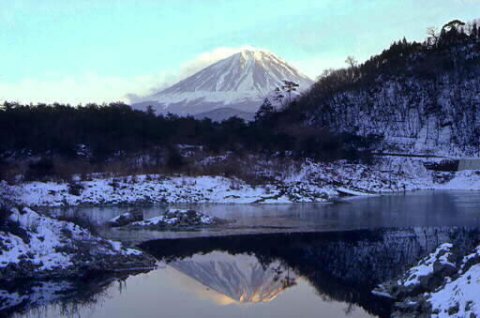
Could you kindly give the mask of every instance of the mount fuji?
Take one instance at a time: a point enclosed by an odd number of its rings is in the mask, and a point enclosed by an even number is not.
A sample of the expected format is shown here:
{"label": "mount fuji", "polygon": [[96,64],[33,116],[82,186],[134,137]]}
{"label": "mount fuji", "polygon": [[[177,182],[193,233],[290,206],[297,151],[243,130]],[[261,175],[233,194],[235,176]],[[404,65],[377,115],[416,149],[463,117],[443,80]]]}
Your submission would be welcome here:
{"label": "mount fuji", "polygon": [[197,254],[189,258],[174,261],[168,264],[169,266],[211,290],[221,295],[224,301],[236,303],[266,303],[271,301],[287,289],[297,283],[297,275],[289,268],[278,260],[275,260],[268,264],[261,263],[257,257],[253,255],[243,254],[237,254],[233,255],[228,253],[218,251],[214,251],[207,254]]}
{"label": "mount fuji", "polygon": [[299,84],[299,91],[306,90],[313,84],[312,80],[290,65],[270,52],[248,48],[238,52],[205,68],[172,86],[151,95],[143,98],[138,102],[133,104],[134,108],[146,110],[149,105],[159,114],[173,113],[181,116],[190,115],[199,118],[208,117],[214,120],[221,120],[235,115],[242,118],[251,119],[265,98],[276,88],[282,85],[285,79]]}

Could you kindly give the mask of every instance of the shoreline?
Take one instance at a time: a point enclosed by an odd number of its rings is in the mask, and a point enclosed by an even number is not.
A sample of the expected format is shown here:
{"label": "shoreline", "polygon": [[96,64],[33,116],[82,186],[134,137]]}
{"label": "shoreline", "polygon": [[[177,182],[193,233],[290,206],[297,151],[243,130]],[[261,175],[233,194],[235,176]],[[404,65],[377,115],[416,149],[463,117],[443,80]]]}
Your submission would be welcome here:
{"label": "shoreline", "polygon": [[[116,178],[102,178],[78,183],[86,189],[85,193],[77,195],[68,192],[68,182],[27,182],[11,186],[3,184],[8,191],[7,198],[16,204],[20,204],[39,209],[54,208],[89,207],[124,207],[141,206],[148,207],[154,205],[193,204],[226,204],[239,205],[257,204],[261,205],[278,204],[327,203],[342,199],[375,196],[409,194],[421,191],[480,191],[480,176],[475,176],[464,185],[458,184],[437,184],[423,180],[412,180],[422,184],[404,189],[397,186],[393,188],[384,188],[373,192],[368,189],[360,189],[356,187],[335,186],[330,184],[320,186],[306,182],[298,188],[298,184],[269,184],[253,186],[239,180],[220,177],[179,177],[165,180],[158,183],[140,181],[136,183],[128,182],[120,182],[122,189],[118,190],[110,186],[98,186],[110,182]],[[197,180],[207,179],[212,182],[208,186],[196,185]],[[228,188],[233,184],[240,184],[239,189]],[[130,176],[125,179],[142,178],[146,176]],[[184,179],[189,183],[183,186],[178,186]],[[403,181],[411,183],[412,179]],[[169,191],[164,190],[169,187]]]}

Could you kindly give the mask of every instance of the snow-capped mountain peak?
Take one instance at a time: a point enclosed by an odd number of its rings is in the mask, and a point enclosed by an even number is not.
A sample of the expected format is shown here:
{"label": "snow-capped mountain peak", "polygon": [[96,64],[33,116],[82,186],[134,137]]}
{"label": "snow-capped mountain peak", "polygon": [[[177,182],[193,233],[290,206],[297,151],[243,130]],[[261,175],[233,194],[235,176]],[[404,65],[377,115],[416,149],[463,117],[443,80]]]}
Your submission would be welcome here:
{"label": "snow-capped mountain peak", "polygon": [[298,83],[300,90],[309,88],[313,81],[290,65],[270,52],[251,48],[246,48],[205,68],[185,79],[145,99],[147,101],[137,105],[145,107],[149,105],[155,106],[157,112],[171,112],[179,114],[197,114],[207,112],[226,107],[248,112],[255,112],[261,104],[264,98],[277,87],[281,86],[284,80],[292,81]]}
{"label": "snow-capped mountain peak", "polygon": [[244,49],[239,52],[231,56],[217,62],[209,66],[186,79],[154,95],[155,96],[160,96],[165,94],[206,91],[211,92],[231,92],[240,93],[244,92],[249,93],[256,92],[263,97],[269,93],[272,89],[281,84],[283,80],[290,80],[299,82],[308,87],[311,83],[310,79],[288,64],[273,54],[262,50]]}

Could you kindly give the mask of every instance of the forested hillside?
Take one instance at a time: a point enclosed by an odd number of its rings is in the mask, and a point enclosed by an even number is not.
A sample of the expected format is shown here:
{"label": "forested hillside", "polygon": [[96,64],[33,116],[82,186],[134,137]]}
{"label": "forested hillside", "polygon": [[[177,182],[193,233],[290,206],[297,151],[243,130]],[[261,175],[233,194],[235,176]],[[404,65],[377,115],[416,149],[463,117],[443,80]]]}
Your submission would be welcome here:
{"label": "forested hillside", "polygon": [[[275,121],[258,117],[258,121],[248,123],[239,118],[231,118],[222,122],[213,122],[209,119],[197,120],[192,117],[184,117],[156,115],[151,110],[146,112],[134,110],[128,105],[117,103],[106,105],[90,105],[75,107],[67,105],[21,105],[13,103],[5,103],[0,109],[0,179],[16,175],[23,175],[28,179],[39,179],[50,176],[63,176],[67,178],[72,174],[79,173],[114,171],[123,173],[168,172],[190,172],[200,161],[211,156],[234,156],[236,161],[249,155],[287,157],[292,159],[299,158],[313,158],[323,161],[342,159],[358,159],[367,155],[370,141],[347,134],[333,134],[320,127],[311,129],[277,126]],[[223,175],[226,168],[222,168],[215,173]],[[242,172],[235,168],[236,173]]]}
{"label": "forested hillside", "polygon": [[309,127],[328,127],[331,131],[352,133],[361,136],[375,135],[384,139],[382,150],[421,154],[480,156],[480,32],[476,23],[465,24],[457,19],[444,26],[439,33],[429,29],[430,37],[423,43],[409,43],[405,39],[392,44],[390,48],[360,65],[356,64],[354,59],[349,59],[350,67],[344,69],[326,72],[308,93],[284,112],[283,117],[296,119]]}

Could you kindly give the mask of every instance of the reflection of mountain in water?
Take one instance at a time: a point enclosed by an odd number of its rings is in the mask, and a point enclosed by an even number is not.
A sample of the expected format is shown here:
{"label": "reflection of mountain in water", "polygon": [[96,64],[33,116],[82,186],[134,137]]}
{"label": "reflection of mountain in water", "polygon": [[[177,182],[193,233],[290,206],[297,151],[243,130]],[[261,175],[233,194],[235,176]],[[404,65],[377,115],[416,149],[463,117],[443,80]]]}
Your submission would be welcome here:
{"label": "reflection of mountain in water", "polygon": [[226,296],[234,301],[242,303],[253,302],[251,303],[268,302],[272,300],[276,297],[284,290],[295,283],[295,274],[278,261],[274,261],[266,265],[261,264],[259,260],[254,256],[245,254],[232,255],[224,252],[212,252],[207,254],[197,254],[190,258],[174,261],[169,264],[170,266],[221,294]]}
{"label": "reflection of mountain in water", "polygon": [[[323,298],[360,305],[369,312],[379,316],[389,316],[390,310],[389,304],[372,296],[371,291],[376,284],[392,279],[437,247],[441,243],[450,242],[460,249],[459,254],[476,246],[479,240],[479,230],[443,228],[411,228],[407,229],[388,229],[325,233],[300,233],[232,236],[188,239],[176,239],[149,241],[141,246],[159,259],[166,260],[172,267],[203,285],[235,302],[267,302],[273,299],[286,289],[296,278],[293,272],[309,282]],[[0,295],[0,316],[14,312],[20,312],[55,302],[63,307],[76,308],[78,304],[94,304],[101,299],[107,290],[116,280],[126,278],[122,275],[101,277],[94,276],[78,282],[60,282],[56,284],[31,283],[24,285],[1,286]]]}
{"label": "reflection of mountain in water", "polygon": [[[382,316],[389,316],[389,305],[371,295],[371,290],[377,284],[393,278],[444,242],[453,242],[461,248],[470,249],[478,240],[478,230],[443,228],[412,228],[410,229],[389,229],[326,233],[311,233],[251,235],[172,240],[147,242],[142,246],[157,257],[163,259],[185,258],[205,253],[202,263],[218,276],[214,278],[203,278],[203,272],[197,273],[193,270],[191,275],[199,275],[208,282],[203,282],[207,286],[215,285],[216,290],[229,295],[235,295],[239,300],[239,294],[231,291],[240,281],[236,274],[229,276],[230,270],[226,267],[219,273],[215,271],[215,261],[209,264],[209,256],[214,251],[222,251],[232,254],[231,258],[246,254],[254,254],[264,265],[279,260],[287,267],[291,268],[299,275],[308,279],[321,295],[332,299],[360,305],[372,313]],[[217,279],[221,279],[221,287],[216,287]],[[244,290],[254,290],[256,286],[250,286]],[[248,280],[242,280],[242,284],[248,283]]]}

